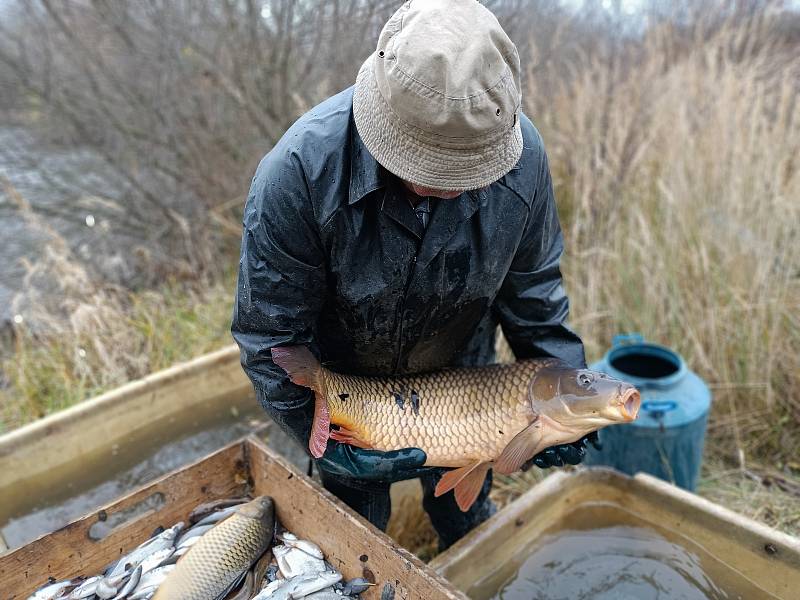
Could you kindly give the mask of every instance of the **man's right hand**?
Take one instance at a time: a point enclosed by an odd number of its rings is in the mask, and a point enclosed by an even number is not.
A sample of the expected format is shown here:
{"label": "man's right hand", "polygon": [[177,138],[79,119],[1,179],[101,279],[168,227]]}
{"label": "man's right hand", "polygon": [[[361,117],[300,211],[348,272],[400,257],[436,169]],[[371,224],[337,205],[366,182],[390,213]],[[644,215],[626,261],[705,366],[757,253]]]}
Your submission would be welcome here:
{"label": "man's right hand", "polygon": [[317,460],[317,466],[328,474],[344,478],[375,481],[391,482],[415,478],[426,472],[430,471],[433,467],[423,467],[427,457],[424,451],[418,448],[408,448],[386,452],[374,450],[363,449],[329,440],[323,457]]}

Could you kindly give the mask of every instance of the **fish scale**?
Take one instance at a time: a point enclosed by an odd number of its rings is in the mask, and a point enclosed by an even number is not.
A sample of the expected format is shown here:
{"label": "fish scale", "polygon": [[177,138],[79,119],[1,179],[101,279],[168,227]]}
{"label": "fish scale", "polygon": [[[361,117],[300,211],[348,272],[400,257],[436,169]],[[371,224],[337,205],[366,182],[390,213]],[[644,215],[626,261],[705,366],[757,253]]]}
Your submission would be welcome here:
{"label": "fish scale", "polygon": [[[552,364],[552,360],[537,360],[485,367],[454,369],[438,373],[392,379],[376,377],[368,378],[350,376],[325,370],[324,375],[331,423],[344,426],[372,447],[383,451],[411,447],[424,447],[430,464],[441,466],[460,466],[467,460],[490,460],[496,457],[518,432],[528,425],[531,419],[528,385],[536,371],[545,365]],[[418,398],[417,407],[412,401],[412,390]],[[398,394],[403,398],[402,403],[397,400]]]}

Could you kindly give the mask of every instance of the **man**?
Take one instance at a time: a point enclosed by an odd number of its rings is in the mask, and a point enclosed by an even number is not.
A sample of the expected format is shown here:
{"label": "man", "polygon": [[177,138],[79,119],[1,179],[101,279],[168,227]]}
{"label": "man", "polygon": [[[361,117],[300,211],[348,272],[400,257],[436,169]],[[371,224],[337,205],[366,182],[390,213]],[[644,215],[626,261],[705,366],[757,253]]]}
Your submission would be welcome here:
{"label": "man", "polygon": [[[546,156],[538,132],[521,112],[520,71],[518,52],[493,15],[474,0],[413,0],[403,5],[384,26],[375,51],[361,67],[355,86],[331,97],[298,120],[259,164],[245,208],[241,261],[232,331],[242,350],[242,365],[253,382],[258,399],[273,419],[307,449],[314,401],[306,389],[293,385],[271,359],[270,348],[304,343],[332,370],[362,375],[394,375],[493,362],[495,332],[499,323],[517,358],[553,356],[577,366],[586,365],[581,340],[563,324],[569,309],[558,264],[563,247]],[[444,549],[495,511],[489,498],[491,472],[477,501],[466,514],[457,509],[452,492],[436,499],[432,493],[443,470],[422,467],[426,456],[420,448],[382,453],[331,442],[317,465],[324,486],[380,528],[385,528],[390,514],[389,486],[392,481],[421,477],[425,505]],[[549,449],[531,461],[542,467],[581,462],[587,440]]]}

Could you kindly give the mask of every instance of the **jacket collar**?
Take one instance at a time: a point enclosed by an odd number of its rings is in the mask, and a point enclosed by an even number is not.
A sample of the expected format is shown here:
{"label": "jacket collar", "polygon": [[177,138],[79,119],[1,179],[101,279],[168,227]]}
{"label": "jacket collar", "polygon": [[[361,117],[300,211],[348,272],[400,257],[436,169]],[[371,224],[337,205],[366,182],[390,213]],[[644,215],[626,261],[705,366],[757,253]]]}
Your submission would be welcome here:
{"label": "jacket collar", "polygon": [[465,192],[457,198],[438,201],[424,235],[420,249],[416,266],[420,270],[425,268],[437,255],[461,226],[473,216],[487,200],[487,196],[485,190],[475,190]]}
{"label": "jacket collar", "polygon": [[374,157],[370,154],[357,131],[356,127],[351,114],[350,125],[350,141],[351,145],[350,166],[350,179],[348,204],[352,205],[371,192],[386,186],[386,173]]}

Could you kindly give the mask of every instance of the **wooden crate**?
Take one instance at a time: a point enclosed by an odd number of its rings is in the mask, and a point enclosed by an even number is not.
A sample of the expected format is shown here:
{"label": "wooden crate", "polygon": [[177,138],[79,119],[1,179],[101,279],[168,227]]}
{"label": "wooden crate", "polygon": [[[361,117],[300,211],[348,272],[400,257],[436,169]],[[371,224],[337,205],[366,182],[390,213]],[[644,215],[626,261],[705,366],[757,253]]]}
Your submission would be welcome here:
{"label": "wooden crate", "polygon": [[[22,600],[50,577],[62,579],[81,574],[91,575],[102,571],[109,563],[128,552],[150,536],[157,526],[168,526],[186,519],[190,511],[202,502],[249,493],[254,496],[269,495],[274,498],[278,519],[290,530],[317,543],[331,564],[347,578],[364,577],[378,583],[363,596],[368,599],[388,598],[392,589],[394,599],[445,600],[466,598],[442,577],[370,524],[254,437],[233,444],[193,464],[165,476],[61,529],[0,557],[0,600]],[[110,529],[102,539],[94,540],[94,531]]]}
{"label": "wooden crate", "polygon": [[[505,561],[523,561],[526,547],[545,533],[569,524],[571,514],[579,508],[593,506],[617,507],[645,522],[666,528],[697,546],[773,596],[787,600],[800,598],[800,540],[775,530],[658,479],[642,473],[629,477],[607,468],[589,468],[567,473],[561,472],[551,475],[433,560],[430,565],[460,589],[466,592],[486,579],[489,574],[501,569]],[[755,600],[764,594],[751,596]]]}

